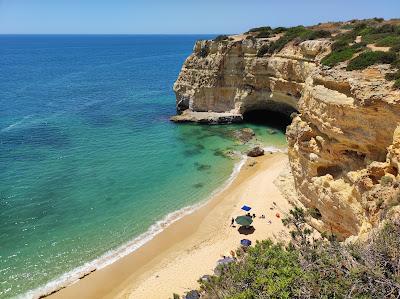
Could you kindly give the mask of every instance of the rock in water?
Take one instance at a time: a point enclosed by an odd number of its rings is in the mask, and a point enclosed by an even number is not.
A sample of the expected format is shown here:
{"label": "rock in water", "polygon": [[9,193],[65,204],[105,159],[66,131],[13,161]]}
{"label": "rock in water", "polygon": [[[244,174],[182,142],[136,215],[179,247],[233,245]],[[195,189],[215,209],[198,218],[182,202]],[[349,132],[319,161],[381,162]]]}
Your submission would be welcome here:
{"label": "rock in water", "polygon": [[245,143],[249,142],[255,135],[255,132],[250,128],[245,128],[238,130],[234,132],[234,134],[235,138],[239,140],[240,142]]}
{"label": "rock in water", "polygon": [[262,147],[257,146],[253,148],[249,151],[248,150],[247,156],[252,157],[256,157],[264,155],[264,149],[260,148]]}

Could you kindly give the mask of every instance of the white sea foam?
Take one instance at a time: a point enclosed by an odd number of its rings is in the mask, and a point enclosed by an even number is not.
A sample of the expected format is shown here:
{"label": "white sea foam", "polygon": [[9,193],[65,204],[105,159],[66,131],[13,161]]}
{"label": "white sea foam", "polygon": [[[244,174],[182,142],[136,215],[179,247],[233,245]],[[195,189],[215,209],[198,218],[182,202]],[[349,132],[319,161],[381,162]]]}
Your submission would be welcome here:
{"label": "white sea foam", "polygon": [[[236,163],[230,176],[221,187],[217,189],[206,199],[194,205],[188,206],[167,215],[161,220],[152,225],[147,231],[125,244],[114,250],[107,252],[98,258],[62,275],[56,279],[39,288],[30,291],[23,295],[16,297],[18,298],[25,299],[38,298],[52,293],[76,282],[81,278],[96,270],[101,269],[113,263],[123,257],[133,252],[154,238],[158,234],[162,232],[165,228],[183,217],[192,213],[199,208],[205,205],[208,201],[231,185],[231,184],[236,177],[247,160],[247,156],[242,155],[240,161]],[[279,149],[272,147],[268,147],[268,151],[279,151]]]}

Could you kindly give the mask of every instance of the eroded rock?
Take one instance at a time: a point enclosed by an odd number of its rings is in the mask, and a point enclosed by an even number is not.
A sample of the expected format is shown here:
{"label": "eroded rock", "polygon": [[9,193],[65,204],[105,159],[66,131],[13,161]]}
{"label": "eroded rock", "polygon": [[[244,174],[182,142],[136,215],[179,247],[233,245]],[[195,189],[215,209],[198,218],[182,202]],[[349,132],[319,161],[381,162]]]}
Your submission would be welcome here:
{"label": "eroded rock", "polygon": [[258,146],[257,146],[253,148],[247,152],[247,156],[252,157],[256,157],[264,155],[264,149]]}

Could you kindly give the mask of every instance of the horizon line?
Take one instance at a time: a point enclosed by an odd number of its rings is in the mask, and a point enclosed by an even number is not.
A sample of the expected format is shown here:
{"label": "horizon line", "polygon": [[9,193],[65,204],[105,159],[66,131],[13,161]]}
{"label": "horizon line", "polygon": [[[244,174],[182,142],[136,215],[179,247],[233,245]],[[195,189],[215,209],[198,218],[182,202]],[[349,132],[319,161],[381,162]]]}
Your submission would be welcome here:
{"label": "horizon line", "polygon": [[0,33],[0,35],[214,35],[223,34],[230,35],[241,34],[239,33],[188,33]]}

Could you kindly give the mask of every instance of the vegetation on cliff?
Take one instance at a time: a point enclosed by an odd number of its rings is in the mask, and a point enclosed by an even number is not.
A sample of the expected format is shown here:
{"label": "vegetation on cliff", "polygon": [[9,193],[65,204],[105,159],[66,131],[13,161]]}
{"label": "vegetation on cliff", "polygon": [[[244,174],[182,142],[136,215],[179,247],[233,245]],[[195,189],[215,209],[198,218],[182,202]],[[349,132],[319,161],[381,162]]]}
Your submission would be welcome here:
{"label": "vegetation on cliff", "polygon": [[246,33],[248,38],[267,38],[279,35],[277,39],[266,44],[261,45],[257,52],[257,57],[262,57],[267,54],[273,54],[279,52],[289,43],[293,43],[298,44],[306,40],[312,40],[322,38],[329,38],[333,40],[331,47],[332,52],[321,60],[322,64],[329,67],[333,67],[343,62],[347,62],[347,71],[360,70],[376,64],[390,64],[395,70],[392,75],[387,77],[388,80],[394,80],[394,88],[400,88],[400,77],[396,71],[400,66],[400,25],[397,23],[385,23],[384,19],[377,18],[361,21],[354,20],[350,22],[334,26],[329,30],[325,30],[320,25],[312,27],[297,26],[290,28],[279,27],[274,29],[268,26],[255,28],[251,29]]}
{"label": "vegetation on cliff", "polygon": [[296,208],[291,212],[289,217],[283,220],[286,225],[293,228],[291,241],[287,247],[282,244],[274,244],[271,240],[262,241],[247,250],[239,250],[237,261],[221,268],[219,276],[213,276],[207,280],[200,280],[202,298],[233,298],[237,299],[258,298],[397,298],[400,294],[400,266],[398,262],[400,257],[400,221],[394,220],[383,225],[381,229],[371,234],[366,241],[349,244],[344,244],[337,242],[334,236],[324,236],[315,239],[305,223],[305,213],[302,209]]}
{"label": "vegetation on cliff", "polygon": [[[372,20],[360,22],[356,21],[349,25],[342,26],[342,32],[334,37],[334,42],[331,47],[332,51],[330,54],[322,59],[321,63],[326,66],[333,67],[344,61],[349,61],[346,69],[350,71],[363,69],[375,64],[389,64],[397,70],[400,66],[400,25],[392,24],[382,24],[382,19],[372,19]],[[387,76],[387,80],[395,80],[394,87],[400,88],[400,77],[395,71],[392,76]],[[375,47],[382,48],[382,50],[373,50],[367,45],[372,45]],[[383,48],[389,48],[387,50]]]}

